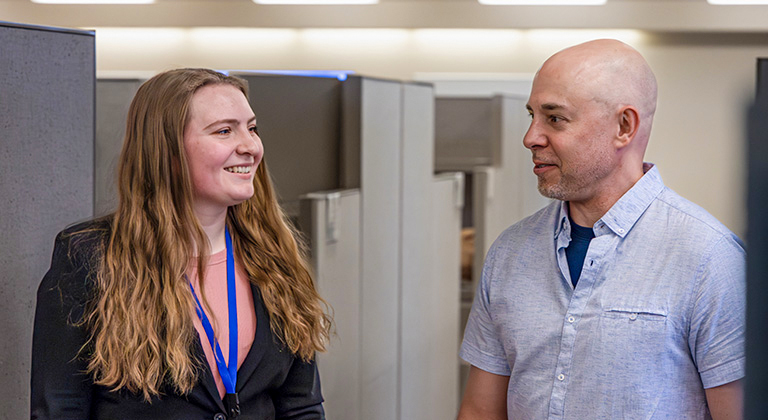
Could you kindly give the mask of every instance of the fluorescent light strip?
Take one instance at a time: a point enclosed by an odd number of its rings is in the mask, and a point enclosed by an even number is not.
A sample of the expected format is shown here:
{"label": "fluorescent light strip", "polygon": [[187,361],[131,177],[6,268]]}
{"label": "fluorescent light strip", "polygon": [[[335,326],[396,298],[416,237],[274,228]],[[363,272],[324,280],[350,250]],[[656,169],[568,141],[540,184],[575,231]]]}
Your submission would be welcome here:
{"label": "fluorescent light strip", "polygon": [[709,4],[716,5],[768,5],[768,0],[707,0]]}
{"label": "fluorescent light strip", "polygon": [[607,0],[478,0],[480,4],[487,5],[515,5],[538,6],[589,6],[604,5]]}
{"label": "fluorescent light strip", "polygon": [[30,0],[34,3],[47,4],[88,4],[92,5],[99,4],[129,4],[133,5],[140,4],[151,4],[155,2],[155,0]]}
{"label": "fluorescent light strip", "polygon": [[358,5],[377,4],[379,0],[253,0],[253,3],[267,5]]}

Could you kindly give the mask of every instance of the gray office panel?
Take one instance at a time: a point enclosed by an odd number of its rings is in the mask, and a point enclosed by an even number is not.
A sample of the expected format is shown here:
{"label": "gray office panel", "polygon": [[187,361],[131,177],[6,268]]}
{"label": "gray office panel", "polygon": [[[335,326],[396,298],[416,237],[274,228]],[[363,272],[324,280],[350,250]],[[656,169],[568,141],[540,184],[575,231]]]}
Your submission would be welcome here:
{"label": "gray office panel", "polygon": [[[459,274],[458,244],[460,237],[456,192],[452,181],[448,187],[449,196],[439,195],[437,203],[433,201],[434,100],[432,87],[428,85],[403,84],[401,195],[401,285],[400,402],[400,419],[454,418],[457,401],[458,361],[455,350],[458,338]],[[455,292],[452,299],[440,299],[446,296],[446,290]],[[445,276],[446,267],[451,275]]]}
{"label": "gray office panel", "polygon": [[91,217],[93,208],[94,86],[95,80],[94,37],[92,32],[72,31],[0,23],[0,199],[0,309],[0,323],[4,329],[0,346],[0,419],[21,419],[29,416],[29,379],[31,338],[37,287],[49,264],[55,234],[70,223]]}
{"label": "gray office panel", "polygon": [[116,185],[117,165],[125,134],[128,108],[136,92],[143,81],[136,79],[99,79],[96,84],[96,134],[94,152],[94,215],[104,215],[115,210],[117,205],[117,192]]}
{"label": "gray office panel", "polygon": [[338,420],[357,420],[363,418],[360,414],[360,365],[361,361],[360,342],[360,317],[361,313],[360,296],[361,288],[360,265],[360,194],[358,190],[346,190],[337,192],[308,194],[301,199],[300,221],[311,241],[312,264],[319,293],[333,308],[335,331],[326,353],[318,354],[318,362],[325,401],[324,405],[327,418]]}
{"label": "gray office panel", "polygon": [[460,340],[462,339],[460,317],[460,279],[461,227],[462,193],[464,182],[463,173],[445,173],[436,178],[432,187],[432,209],[431,228],[434,234],[432,247],[433,283],[430,315],[435,330],[432,334],[431,351],[433,355],[429,360],[429,385],[432,390],[430,397],[430,403],[435,419],[452,419],[456,417],[460,399],[460,360],[458,356]]}
{"label": "gray office panel", "polygon": [[749,227],[746,240],[749,250],[747,257],[747,339],[746,347],[747,373],[745,383],[745,420],[756,420],[768,418],[768,400],[764,397],[768,391],[768,385],[763,379],[768,372],[768,338],[765,333],[765,322],[768,317],[768,308],[765,303],[768,299],[768,280],[765,275],[768,268],[768,221],[765,216],[768,206],[768,121],[765,117],[768,113],[768,58],[758,59],[757,74],[757,89],[755,103],[750,110],[748,124],[749,169],[748,174],[748,201]]}
{"label": "gray office panel", "polygon": [[[363,310],[361,320],[361,418],[373,420],[396,420],[398,410],[397,383],[399,324],[399,276],[400,256],[399,252],[401,132],[401,83],[353,77],[343,84],[344,90],[353,89],[344,93],[345,108],[344,120],[359,117],[359,132],[349,132],[347,128],[358,124],[350,121],[344,123],[343,146],[359,147],[359,178],[361,189],[362,278],[361,303]],[[353,95],[354,90],[360,95]]]}
{"label": "gray office panel", "polygon": [[299,197],[310,192],[337,189],[341,186],[339,178],[340,162],[340,123],[341,101],[340,83],[337,79],[308,77],[239,74],[249,82],[249,99],[256,116],[260,135],[265,149],[265,157],[282,205],[291,216],[298,214]]}
{"label": "gray office panel", "polygon": [[497,96],[491,100],[492,106],[494,142],[498,144],[498,166],[478,167],[473,171],[473,210],[475,231],[475,256],[473,264],[473,283],[478,281],[486,252],[498,235],[509,226],[547,204],[548,200],[538,195],[536,178],[532,171],[531,152],[524,148],[522,140],[529,125],[525,115],[519,111],[525,107],[525,99],[521,97]]}
{"label": "gray office panel", "polygon": [[493,134],[494,124],[491,99],[487,98],[436,98],[435,103],[435,170],[439,171],[462,170],[470,170],[474,167],[482,165],[486,166],[494,164],[496,148],[492,143],[495,138]]}
{"label": "gray office panel", "polygon": [[342,188],[360,188],[361,184],[361,143],[360,139],[361,131],[361,99],[363,78],[354,76],[349,78],[343,85],[342,94],[341,145],[340,143],[340,180]]}

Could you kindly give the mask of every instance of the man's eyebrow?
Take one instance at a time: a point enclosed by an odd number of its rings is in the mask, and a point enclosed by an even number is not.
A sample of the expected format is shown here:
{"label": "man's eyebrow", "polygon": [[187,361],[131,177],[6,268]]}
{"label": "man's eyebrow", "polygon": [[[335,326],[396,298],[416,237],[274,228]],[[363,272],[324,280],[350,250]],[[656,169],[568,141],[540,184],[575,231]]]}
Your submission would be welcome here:
{"label": "man's eyebrow", "polygon": [[[241,122],[240,121],[236,119],[220,119],[222,120],[217,120],[213,122],[204,128],[203,130],[207,130],[211,128],[216,125],[223,124],[237,125]],[[254,116],[248,120],[247,123],[255,122],[256,121],[256,117]]]}
{"label": "man's eyebrow", "polygon": [[545,110],[555,110],[563,109],[567,108],[563,105],[562,105],[555,103],[545,103],[541,105],[541,108]]}

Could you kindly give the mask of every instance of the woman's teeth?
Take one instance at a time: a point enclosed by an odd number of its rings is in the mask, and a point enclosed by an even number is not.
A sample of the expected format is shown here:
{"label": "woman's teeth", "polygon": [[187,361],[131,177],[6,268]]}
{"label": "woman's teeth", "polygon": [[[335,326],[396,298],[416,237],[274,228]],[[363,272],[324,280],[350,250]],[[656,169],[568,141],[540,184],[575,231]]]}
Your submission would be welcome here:
{"label": "woman's teeth", "polygon": [[245,174],[250,173],[251,167],[249,166],[237,166],[233,167],[229,167],[224,169],[229,172],[236,173]]}

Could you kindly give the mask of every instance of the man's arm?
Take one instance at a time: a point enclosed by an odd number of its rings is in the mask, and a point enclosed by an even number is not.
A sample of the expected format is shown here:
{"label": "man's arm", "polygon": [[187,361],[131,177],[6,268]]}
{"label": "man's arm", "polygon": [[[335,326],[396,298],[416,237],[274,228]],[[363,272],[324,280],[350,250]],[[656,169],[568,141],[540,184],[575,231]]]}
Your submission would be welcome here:
{"label": "man's arm", "polygon": [[742,420],[743,416],[743,380],[737,380],[717,387],[705,389],[706,398],[713,420]]}
{"label": "man's arm", "polygon": [[474,366],[471,366],[469,375],[464,395],[458,415],[458,420],[507,420],[507,389],[509,381],[509,376],[496,375],[485,371]]}

